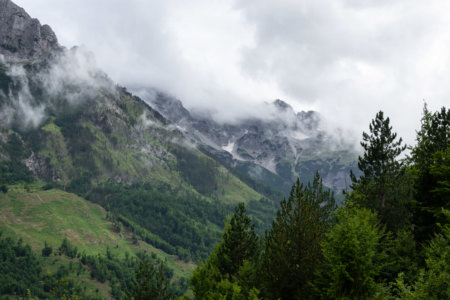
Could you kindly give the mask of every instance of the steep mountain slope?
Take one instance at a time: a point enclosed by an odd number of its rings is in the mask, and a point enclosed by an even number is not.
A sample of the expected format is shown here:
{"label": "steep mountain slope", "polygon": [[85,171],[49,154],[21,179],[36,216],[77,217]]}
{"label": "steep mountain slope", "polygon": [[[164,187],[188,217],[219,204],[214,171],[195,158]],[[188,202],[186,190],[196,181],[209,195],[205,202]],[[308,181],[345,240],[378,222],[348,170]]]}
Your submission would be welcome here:
{"label": "steep mountain slope", "polygon": [[337,191],[347,188],[348,176],[350,169],[356,169],[356,161],[357,155],[350,143],[344,143],[321,129],[321,119],[318,113],[313,111],[295,113],[290,105],[280,100],[275,101],[261,108],[263,116],[248,118],[232,123],[218,123],[208,116],[191,114],[180,101],[165,94],[152,89],[144,89],[136,92],[147,102],[173,123],[211,156],[219,160],[239,173],[254,180],[265,184],[284,193],[288,192],[293,182],[298,176],[304,182],[310,181],[317,170],[324,179],[324,183],[329,187]]}
{"label": "steep mountain slope", "polygon": [[[173,255],[169,255],[142,240],[137,239],[135,235],[121,225],[107,212],[101,207],[70,193],[55,189],[43,190],[41,184],[31,184],[24,189],[21,185],[10,186],[7,194],[0,194],[0,225],[1,237],[10,236],[16,236],[21,238],[24,244],[29,244],[34,252],[38,254],[39,259],[46,272],[57,274],[65,270],[77,270],[68,273],[70,280],[86,288],[84,294],[90,298],[102,297],[109,299],[112,295],[112,283],[105,282],[96,272],[96,268],[83,261],[82,256],[110,258],[115,263],[142,256],[144,252],[155,260],[165,261],[167,268],[173,272],[172,282],[182,290],[194,268],[195,264],[182,261]],[[65,237],[70,244],[75,246],[78,254],[74,256],[69,253],[61,255],[61,247]],[[40,255],[45,245],[53,249],[49,255]],[[121,272],[129,271],[122,268]]]}
{"label": "steep mountain slope", "polygon": [[[207,255],[219,237],[227,215],[237,202],[247,202],[252,208],[253,214],[262,231],[275,211],[276,204],[267,200],[232,174],[217,161],[205,155],[190,143],[178,129],[143,101],[115,84],[96,67],[93,55],[80,48],[64,49],[57,45],[50,51],[32,51],[26,43],[18,56],[5,56],[0,64],[0,184],[6,185],[20,182],[31,183],[37,178],[63,190],[75,193],[103,206],[116,218],[147,241],[171,254],[176,254],[185,259],[199,259]],[[3,1],[9,9],[4,11],[1,26],[6,26],[14,14],[20,12],[23,24],[33,22],[41,26],[9,1]],[[27,34],[26,25],[24,31],[10,36],[12,44]],[[5,40],[10,32],[2,30],[0,39]]]}
{"label": "steep mountain slope", "polygon": [[51,53],[60,49],[56,36],[51,28],[47,25],[41,26],[39,21],[30,17],[24,10],[8,0],[0,0],[0,24],[3,24],[0,28],[0,54],[9,60],[21,61],[22,60],[37,59],[51,54]]}

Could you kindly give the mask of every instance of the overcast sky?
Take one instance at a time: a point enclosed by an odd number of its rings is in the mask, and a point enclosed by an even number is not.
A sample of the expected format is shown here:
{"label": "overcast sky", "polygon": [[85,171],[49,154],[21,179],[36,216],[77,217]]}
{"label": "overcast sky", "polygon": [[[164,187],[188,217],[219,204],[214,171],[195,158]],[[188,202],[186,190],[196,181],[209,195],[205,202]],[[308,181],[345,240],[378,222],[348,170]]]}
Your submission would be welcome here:
{"label": "overcast sky", "polygon": [[30,15],[51,26],[64,46],[83,45],[94,53],[98,64],[114,81],[126,86],[149,86],[164,90],[182,100],[187,108],[201,108],[216,112],[216,118],[233,119],[253,110],[253,106],[279,98],[289,103],[297,110],[313,109],[322,113],[332,127],[354,128],[359,138],[362,131],[368,131],[368,124],[378,110],[382,110],[390,117],[394,129],[409,143],[413,143],[420,120],[424,98],[432,111],[450,103],[450,0],[309,0],[185,0],[15,0],[16,4],[25,8]]}

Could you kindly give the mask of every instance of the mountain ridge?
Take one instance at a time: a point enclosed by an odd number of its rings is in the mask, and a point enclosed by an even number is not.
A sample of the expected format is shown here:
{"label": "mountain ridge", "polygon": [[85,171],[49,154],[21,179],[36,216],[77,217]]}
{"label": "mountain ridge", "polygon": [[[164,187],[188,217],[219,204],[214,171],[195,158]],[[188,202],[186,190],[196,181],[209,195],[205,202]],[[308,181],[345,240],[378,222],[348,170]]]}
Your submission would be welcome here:
{"label": "mountain ridge", "polygon": [[[36,183],[43,189],[55,189],[57,196],[63,198],[69,193],[79,196],[78,202],[89,201],[102,206],[109,216],[135,236],[163,252],[188,262],[197,262],[205,258],[215,246],[229,215],[238,203],[245,203],[257,231],[260,235],[270,226],[281,199],[288,191],[298,171],[292,160],[282,160],[286,153],[292,159],[292,133],[300,127],[305,135],[315,135],[309,145],[322,145],[314,112],[308,112],[292,115],[293,109],[280,100],[274,104],[293,121],[288,123],[275,119],[268,121],[254,118],[241,127],[235,124],[222,125],[210,119],[199,119],[184,108],[181,102],[163,101],[161,107],[152,107],[146,99],[135,95],[115,83],[96,66],[94,55],[82,47],[64,48],[59,45],[50,27],[42,27],[39,22],[9,0],[0,0],[5,10],[0,11],[0,47],[3,58],[0,62],[0,187],[7,195],[8,189],[20,184],[26,190]],[[267,169],[262,161],[276,159],[275,167]],[[164,116],[165,111],[172,112],[173,120]],[[64,236],[58,234],[54,240],[63,240]],[[30,235],[40,235],[35,230]],[[18,232],[19,237],[28,233]],[[229,147],[233,141],[237,147]],[[56,220],[47,220],[48,225]],[[248,154],[248,160],[242,160]]]}
{"label": "mountain ridge", "polygon": [[[223,163],[256,180],[262,181],[272,187],[287,194],[293,182],[298,177],[305,183],[312,179],[317,170],[321,173],[327,186],[338,192],[347,188],[348,174],[351,169],[356,170],[357,153],[353,150],[351,143],[343,144],[321,128],[321,115],[313,111],[307,111],[295,112],[289,104],[279,99],[271,103],[266,103],[263,109],[265,115],[245,118],[232,122],[216,122],[211,116],[192,113],[184,107],[182,102],[166,94],[153,89],[137,89],[136,93],[149,104],[177,126],[182,132],[207,153]],[[261,179],[261,171],[265,174]]]}
{"label": "mountain ridge", "polygon": [[25,61],[40,59],[51,54],[53,52],[61,49],[55,34],[49,25],[41,25],[39,20],[30,17],[23,8],[18,6],[9,0],[0,0],[0,30],[0,53],[6,60]]}

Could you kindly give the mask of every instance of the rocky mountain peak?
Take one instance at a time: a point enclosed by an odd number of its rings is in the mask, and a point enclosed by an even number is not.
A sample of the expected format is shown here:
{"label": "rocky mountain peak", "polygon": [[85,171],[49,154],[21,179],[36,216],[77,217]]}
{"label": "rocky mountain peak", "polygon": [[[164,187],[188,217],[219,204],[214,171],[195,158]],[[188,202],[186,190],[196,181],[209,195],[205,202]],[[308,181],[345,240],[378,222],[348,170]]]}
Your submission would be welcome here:
{"label": "rocky mountain peak", "polygon": [[136,94],[140,95],[147,100],[149,104],[161,113],[161,114],[172,122],[177,123],[183,120],[190,120],[191,118],[190,112],[184,107],[181,101],[177,99],[163,93],[153,90],[148,89],[141,91],[137,91]]}
{"label": "rocky mountain peak", "polygon": [[30,17],[23,8],[18,6],[9,0],[0,0],[0,53],[7,61],[30,61],[47,57],[51,52],[60,48],[55,34],[49,25],[41,25],[39,20]]}
{"label": "rocky mountain peak", "polygon": [[294,112],[293,108],[287,103],[279,99],[278,99],[274,101],[273,104],[277,109],[284,112],[289,111],[290,111]]}

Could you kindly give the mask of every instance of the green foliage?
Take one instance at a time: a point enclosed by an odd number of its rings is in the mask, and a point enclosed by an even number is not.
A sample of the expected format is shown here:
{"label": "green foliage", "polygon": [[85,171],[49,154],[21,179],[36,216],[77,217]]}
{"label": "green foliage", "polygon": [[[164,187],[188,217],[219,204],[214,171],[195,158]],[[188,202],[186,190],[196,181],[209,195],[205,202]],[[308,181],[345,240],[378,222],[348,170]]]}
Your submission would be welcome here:
{"label": "green foliage", "polygon": [[[34,182],[34,177],[32,173],[26,166],[22,161],[25,155],[26,151],[19,136],[15,133],[9,135],[8,140],[6,147],[10,160],[0,162],[0,184],[12,184],[20,182],[29,183]],[[3,187],[1,191],[6,191]]]}
{"label": "green foliage", "polygon": [[191,285],[196,299],[257,299],[258,291],[255,286],[257,283],[255,268],[260,251],[258,238],[254,231],[254,227],[250,218],[246,215],[244,204],[239,204],[229,222],[226,226],[221,241],[204,264],[200,264],[194,273],[191,279]]}
{"label": "green foliage", "polygon": [[[182,197],[174,195],[163,186],[154,187],[148,184],[135,184],[130,186],[110,182],[98,187],[91,191],[87,198],[111,210],[125,225],[130,226],[147,241],[161,248],[169,254],[178,254],[185,259],[188,251],[191,258],[198,259],[206,257],[213,246],[219,239],[220,235],[218,228],[222,227],[225,220],[225,214],[230,208],[224,204],[208,202],[192,193]],[[149,237],[140,227],[160,237],[158,239]]]}
{"label": "green foliage", "polygon": [[436,225],[442,217],[441,210],[442,207],[449,209],[450,204],[448,187],[449,169],[449,160],[450,126],[450,111],[444,107],[440,111],[433,113],[429,112],[426,105],[424,107],[420,131],[417,132],[417,144],[411,151],[411,159],[413,166],[413,173],[415,176],[414,185],[416,190],[415,197],[418,203],[414,216],[414,223],[416,224],[415,235],[416,239],[419,243],[423,243],[431,238],[438,230]]}
{"label": "green foliage", "polygon": [[68,238],[64,238],[62,243],[58,249],[58,254],[61,255],[65,254],[66,255],[71,258],[75,258],[77,255],[78,251],[77,247],[71,244],[67,239]]}
{"label": "green foliage", "polygon": [[250,260],[254,261],[259,255],[259,241],[254,231],[254,226],[250,218],[247,216],[244,204],[240,203],[235,209],[235,211],[230,221],[225,227],[225,231],[222,237],[222,241],[217,248],[217,265],[221,274],[232,276],[236,275],[239,269],[243,264],[245,260]]}
{"label": "green foliage", "polygon": [[[152,252],[152,260],[167,259],[165,270],[168,278],[172,278],[171,273],[174,273],[170,289],[178,295],[182,294],[186,291],[188,279],[194,268],[192,262],[187,263],[177,260],[175,256],[170,255],[143,242],[132,245],[130,240],[132,234],[129,230],[125,229],[118,234],[112,231],[113,224],[105,218],[106,212],[97,205],[73,195],[55,189],[42,192],[36,184],[30,188],[36,191],[32,193],[25,193],[20,186],[13,186],[11,192],[7,195],[0,194],[0,228],[4,228],[8,235],[15,233],[31,244],[43,266],[44,274],[49,271],[54,275],[59,265],[67,266],[72,261],[76,266],[81,261],[82,269],[68,268],[68,273],[61,273],[61,276],[68,276],[69,281],[72,280],[83,288],[87,288],[87,298],[108,297],[110,287],[114,298],[123,299],[122,291],[126,290],[129,281],[138,262],[136,255],[142,258],[141,251]],[[50,257],[42,256],[42,249],[46,240],[54,248]],[[66,250],[70,253],[76,245],[77,251],[76,257],[72,258],[65,254]],[[58,256],[58,249],[63,243],[64,255]],[[94,291],[97,287],[101,290],[98,294]],[[65,236],[68,242],[62,241]]]}
{"label": "green foliage", "polygon": [[197,294],[196,292],[194,299],[210,300],[215,299],[219,300],[220,299],[253,300],[261,299],[258,296],[259,292],[255,287],[247,291],[241,287],[237,281],[231,281],[228,279],[221,279],[220,281],[216,281],[208,278],[217,270],[206,268],[204,270],[203,277],[210,279],[208,280],[203,279],[207,284],[201,287],[205,289],[203,294]]}
{"label": "green foliage", "polygon": [[22,159],[24,157],[25,153],[25,149],[19,136],[15,133],[11,134],[10,134],[8,139],[7,146],[7,150],[11,160],[15,160],[18,161]]}
{"label": "green foliage", "polygon": [[248,174],[250,174],[254,168],[260,168],[249,162],[239,161],[236,166],[231,166],[224,159],[220,159],[220,157],[214,157],[217,159],[225,166],[227,166],[227,170],[232,174],[237,177],[243,182],[254,190],[260,193],[269,199],[275,201],[279,201],[284,195],[289,193],[285,190],[289,191],[290,187],[286,187],[287,183],[282,178],[275,174],[267,170],[261,168],[261,172],[263,172],[262,178],[256,180],[251,178]]}
{"label": "green foliage", "polygon": [[[92,279],[110,285],[113,297],[117,299],[123,299],[124,293],[129,287],[132,292],[136,287],[133,280],[134,270],[144,263],[153,265],[160,264],[156,276],[156,286],[164,291],[164,295],[183,294],[182,288],[176,288],[169,282],[173,275],[173,271],[166,266],[159,260],[153,259],[144,253],[140,253],[137,258],[127,256],[123,259],[119,258],[110,250],[104,255],[91,255],[81,254],[79,260],[73,260],[76,250],[66,238],[59,249],[60,253],[69,253],[70,263],[60,265],[55,273],[42,272],[43,268],[49,268],[43,262],[49,262],[50,257],[40,261],[28,245],[24,245],[21,240],[16,241],[8,237],[2,238],[0,233],[0,283],[0,295],[11,295],[22,296],[31,295],[47,299],[73,299],[86,298],[83,277],[78,277],[81,271],[88,271]],[[170,296],[161,298],[133,298],[136,299],[172,299]],[[50,248],[46,243],[42,256],[49,256],[44,254],[44,250]],[[80,265],[76,269],[74,263]],[[53,261],[57,261],[56,256]]]}
{"label": "green foliage", "polygon": [[[434,153],[432,157],[433,161],[430,167],[430,175],[436,179],[436,186],[430,192],[437,198],[442,198],[441,202],[447,205],[446,209],[450,208],[448,206],[450,202],[450,147],[446,147],[445,151],[438,151]],[[439,214],[442,216],[442,213]]]}
{"label": "green foliage", "polygon": [[163,300],[175,298],[168,288],[169,284],[169,281],[164,272],[164,266],[161,262],[157,270],[149,260],[145,259],[139,263],[135,270],[134,278],[131,281],[129,289],[127,290],[125,299],[143,300],[152,299],[158,299]]}
{"label": "green foliage", "polygon": [[[73,165],[80,173],[83,171],[87,171],[94,174],[98,172],[93,153],[92,145],[95,141],[95,137],[89,128],[81,124],[82,115],[83,111],[79,108],[74,109],[69,108],[65,108],[63,112],[58,114],[57,118],[54,121],[55,125],[61,128],[61,131],[68,144],[69,151],[72,157]],[[72,176],[76,179],[77,179],[77,176]]]}
{"label": "green foliage", "polygon": [[[169,282],[173,275],[173,271],[166,266],[161,261],[150,258],[146,253],[139,253],[138,258],[132,258],[126,255],[125,259],[120,259],[109,250],[106,255],[89,255],[83,254],[80,259],[81,263],[89,267],[91,277],[101,282],[108,282],[110,283],[113,296],[117,299],[121,299],[126,295],[126,291],[132,295],[134,293],[138,293],[139,285],[143,279],[138,279],[140,275],[137,274],[138,270],[145,271],[144,269],[147,264],[152,266],[156,263],[160,265],[159,269],[157,273],[157,278],[164,278],[164,289],[168,295],[171,294],[181,294],[183,291],[178,290],[172,285]],[[150,268],[147,272],[151,272]],[[148,283],[153,285],[153,282]]]}
{"label": "green foliage", "polygon": [[411,230],[403,229],[394,233],[388,232],[381,241],[381,247],[385,255],[383,261],[382,268],[379,275],[379,280],[387,283],[394,282],[400,273],[404,273],[404,278],[408,283],[413,281],[416,278],[418,270],[418,264],[419,256],[416,249],[416,245],[413,234]]}
{"label": "green foliage", "polygon": [[68,187],[68,191],[72,192],[78,195],[83,196],[87,194],[91,187],[91,182],[93,175],[90,171],[83,171],[80,175],[76,177],[72,180],[71,181]]}
{"label": "green foliage", "polygon": [[[0,235],[0,275],[0,294],[15,294],[25,296],[26,294],[26,290],[39,281],[41,273],[41,269],[38,263],[36,256],[32,253],[31,249],[28,245],[24,245],[21,240],[15,241],[13,239],[1,237],[1,232]],[[35,289],[33,287],[33,294],[35,294],[42,291],[42,286]]]}
{"label": "green foliage", "polygon": [[217,181],[216,176],[218,164],[213,160],[182,146],[174,145],[171,147],[171,151],[177,158],[177,167],[184,179],[188,182],[200,193],[205,195],[209,195],[217,189]]}
{"label": "green foliage", "polygon": [[380,243],[383,233],[379,226],[376,214],[364,208],[360,209],[350,206],[344,207],[339,207],[337,214],[337,222],[326,236],[322,244],[322,252],[326,262],[321,266],[316,283],[316,287],[322,299],[373,299],[380,291],[380,286],[374,281],[381,271],[380,258],[376,256],[380,256]]}
{"label": "green foliage", "polygon": [[303,188],[299,181],[293,186],[288,200],[283,200],[279,211],[270,231],[265,238],[265,251],[262,257],[262,265],[260,274],[264,288],[262,292],[265,297],[272,299],[282,298],[291,299],[308,296],[308,282],[313,278],[315,270],[322,258],[322,254],[320,250],[320,244],[324,238],[330,221],[331,212],[335,209],[334,195],[323,187],[320,177],[317,173],[313,183]]}
{"label": "green foliage", "polygon": [[52,247],[48,245],[47,241],[45,241],[44,248],[42,250],[42,256],[48,257],[49,256],[50,256],[53,250],[53,248]]}
{"label": "green foliage", "polygon": [[449,181],[450,175],[449,155],[450,133],[450,111],[443,106],[439,112],[431,113],[425,104],[424,108],[420,131],[417,132],[417,145],[411,150],[411,161],[413,165],[413,173],[415,176],[414,184],[416,191],[415,197],[418,203],[414,216],[414,223],[416,224],[415,235],[416,239],[419,243],[423,243],[431,238],[438,230],[436,223],[441,222],[443,218],[441,208],[450,209],[450,193],[449,189],[450,185]]}
{"label": "green foliage", "polygon": [[30,170],[25,166],[22,162],[13,160],[13,161],[0,162],[0,182],[4,184],[11,184],[23,182],[27,183],[31,183],[34,181],[34,177]]}
{"label": "green foliage", "polygon": [[54,297],[61,298],[64,294],[66,298],[74,298],[78,295],[83,295],[82,290],[74,281],[67,278],[67,269],[61,268],[54,275],[48,274],[42,274],[42,266],[29,245],[24,245],[21,239],[17,240],[7,237],[2,237],[0,232],[0,295],[13,295],[23,297],[32,295],[41,298],[52,298]]}
{"label": "green foliage", "polygon": [[[393,283],[393,290],[399,299],[429,299],[433,300],[444,299],[450,299],[450,226],[447,221],[446,225],[442,227],[442,232],[436,234],[425,249],[426,260],[426,269],[422,270],[419,274],[417,281],[411,285],[406,284],[404,278],[405,276],[402,272],[395,283]],[[443,213],[448,218],[450,215],[448,211],[444,211]]]}
{"label": "green foliage", "polygon": [[383,222],[389,230],[395,230],[407,226],[411,217],[412,203],[412,192],[410,188],[410,179],[403,166],[403,163],[398,160],[399,155],[406,149],[406,146],[402,146],[402,138],[397,139],[397,134],[392,131],[389,117],[385,118],[381,110],[372,121],[369,126],[370,134],[363,132],[363,141],[360,143],[364,150],[363,156],[358,158],[358,167],[363,173],[359,179],[351,172],[351,176],[353,183],[352,188],[355,192],[352,198],[362,206],[377,212]]}
{"label": "green foliage", "polygon": [[258,201],[254,200],[249,201],[246,205],[246,209],[248,213],[251,217],[253,222],[255,225],[255,232],[260,235],[263,235],[266,231],[270,229],[270,226],[273,219],[274,218],[279,207],[279,204],[273,201],[266,198],[263,198]]}

